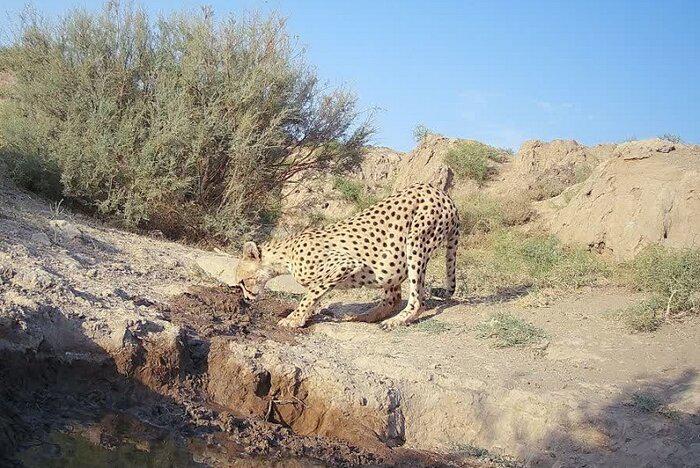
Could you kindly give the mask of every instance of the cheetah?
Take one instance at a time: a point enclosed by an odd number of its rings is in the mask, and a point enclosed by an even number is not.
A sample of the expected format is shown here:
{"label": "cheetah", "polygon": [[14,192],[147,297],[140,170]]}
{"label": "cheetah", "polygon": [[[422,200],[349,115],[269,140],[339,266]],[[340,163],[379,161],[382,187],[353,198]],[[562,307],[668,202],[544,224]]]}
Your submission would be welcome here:
{"label": "cheetah", "polygon": [[[322,296],[332,288],[379,287],[383,292],[381,301],[368,311],[349,320],[380,323],[386,330],[418,320],[426,296],[425,285],[426,266],[431,255],[439,246],[446,246],[446,266],[445,299],[450,299],[455,290],[455,272],[459,233],[458,213],[454,203],[446,193],[428,184],[417,183],[392,195],[349,218],[319,229],[308,230],[296,236],[259,246],[253,242],[244,243],[242,257],[236,269],[236,275],[245,300],[252,301],[260,297],[266,282],[274,276],[289,273],[308,291],[293,312],[277,324],[283,327],[303,327],[313,314]],[[410,291],[406,307],[395,316],[401,301],[401,285],[408,278]]]}

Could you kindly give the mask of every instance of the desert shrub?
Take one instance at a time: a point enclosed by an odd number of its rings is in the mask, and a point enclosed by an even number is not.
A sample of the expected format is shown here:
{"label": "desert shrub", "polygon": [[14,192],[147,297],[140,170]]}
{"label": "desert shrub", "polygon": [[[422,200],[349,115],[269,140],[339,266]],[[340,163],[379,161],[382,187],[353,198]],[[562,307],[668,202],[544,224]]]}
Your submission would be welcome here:
{"label": "desert shrub", "polygon": [[458,259],[459,278],[458,285],[458,293],[463,296],[470,294],[496,294],[506,291],[515,291],[533,287],[563,290],[573,289],[596,284],[599,280],[609,274],[608,269],[594,254],[584,250],[563,245],[553,236],[528,235],[502,229],[475,238],[461,249]]}
{"label": "desert shrub", "polygon": [[481,232],[490,232],[504,225],[504,214],[502,204],[495,199],[481,192],[478,192],[458,200],[457,204],[460,217],[460,228],[463,234],[471,234]]}
{"label": "desert shrub", "polygon": [[649,413],[657,412],[662,406],[662,402],[655,396],[651,394],[641,393],[633,393],[631,400],[631,404],[642,412]]}
{"label": "desert shrub", "polygon": [[545,338],[546,334],[543,330],[509,313],[500,312],[492,315],[485,321],[481,323],[477,326],[477,337],[482,338],[489,338],[493,339],[493,346],[497,348],[520,346],[536,343]]}
{"label": "desert shrub", "polygon": [[632,332],[650,332],[656,330],[663,324],[664,320],[662,305],[657,299],[651,299],[643,301],[620,310],[614,311],[612,315],[622,321],[627,329]]}
{"label": "desert shrub", "polygon": [[691,248],[677,249],[664,248],[659,246],[651,246],[639,254],[629,265],[631,277],[634,285],[640,290],[651,292],[664,303],[667,311],[671,313],[697,311],[700,306],[700,250]]}
{"label": "desert shrub", "polygon": [[476,141],[469,141],[467,142],[460,142],[449,149],[445,157],[445,162],[454,172],[458,178],[466,178],[475,180],[480,184],[484,183],[492,171],[489,161],[502,161],[505,156],[503,151]]}
{"label": "desert shrub", "polygon": [[342,176],[338,176],[334,178],[333,188],[340,192],[341,197],[349,202],[356,203],[363,197],[364,189],[363,185],[361,183]]}
{"label": "desert shrub", "polygon": [[672,249],[659,246],[650,246],[644,250],[633,260],[621,268],[623,280],[638,290],[650,293],[652,298],[622,310],[618,314],[632,331],[654,331],[667,319],[675,315],[700,312],[700,249]]}
{"label": "desert shrub", "polygon": [[351,203],[353,203],[358,210],[364,209],[374,204],[379,201],[379,198],[367,192],[367,189],[361,182],[353,180],[343,176],[338,176],[334,178],[334,189],[339,191],[343,199]]}
{"label": "desert shrub", "polygon": [[660,139],[668,141],[672,143],[679,144],[684,143],[684,141],[680,136],[676,134],[667,133],[659,136]]}
{"label": "desert shrub", "polygon": [[419,143],[425,139],[428,135],[432,133],[432,131],[424,125],[420,124],[419,124],[414,127],[413,134],[414,139],[416,143]]}
{"label": "desert shrub", "polygon": [[497,199],[481,192],[477,192],[460,198],[456,201],[460,217],[460,226],[463,234],[470,234],[491,232],[502,227],[522,225],[532,218],[533,212],[530,200],[524,196],[517,196],[501,199]]}
{"label": "desert shrub", "polygon": [[209,8],[198,13],[182,12],[152,20],[140,9],[110,1],[98,14],[77,10],[54,22],[45,22],[33,11],[22,15],[18,37],[2,58],[2,67],[16,76],[16,82],[4,92],[4,117],[0,122],[0,139],[4,142],[2,160],[15,179],[28,188],[60,192],[128,226],[164,229],[173,235],[209,235],[235,241],[255,227],[274,220],[275,207],[270,208],[282,184],[301,171],[311,169],[342,170],[356,163],[372,129],[358,120],[354,97],[343,89],[324,94],[281,18],[253,16],[217,20]]}

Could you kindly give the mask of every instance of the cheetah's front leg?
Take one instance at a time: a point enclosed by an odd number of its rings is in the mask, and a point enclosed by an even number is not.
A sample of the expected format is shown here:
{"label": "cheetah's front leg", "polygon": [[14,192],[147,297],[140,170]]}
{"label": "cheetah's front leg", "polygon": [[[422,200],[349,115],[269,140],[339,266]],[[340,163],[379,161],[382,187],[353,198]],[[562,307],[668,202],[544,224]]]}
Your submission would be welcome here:
{"label": "cheetah's front leg", "polygon": [[333,268],[321,277],[311,280],[309,290],[297,307],[289,316],[279,321],[278,325],[283,327],[298,328],[304,326],[308,320],[314,313],[319,301],[328,291],[341,282],[356,273],[363,265],[351,259],[341,259]]}
{"label": "cheetah's front leg", "polygon": [[312,316],[321,298],[331,287],[315,286],[305,295],[296,308],[290,315],[282,319],[278,322],[278,326],[293,328],[299,328],[304,326],[309,318]]}

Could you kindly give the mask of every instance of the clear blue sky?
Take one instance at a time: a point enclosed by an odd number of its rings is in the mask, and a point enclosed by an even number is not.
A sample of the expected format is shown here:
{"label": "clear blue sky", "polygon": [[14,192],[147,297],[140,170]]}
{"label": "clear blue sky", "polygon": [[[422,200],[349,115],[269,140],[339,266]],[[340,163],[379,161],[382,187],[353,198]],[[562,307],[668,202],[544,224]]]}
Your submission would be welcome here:
{"label": "clear blue sky", "polygon": [[[405,150],[413,147],[412,130],[417,122],[448,136],[471,138],[515,149],[526,139],[572,138],[587,144],[656,136],[663,133],[674,133],[691,142],[700,142],[700,1],[519,1],[515,2],[419,1],[306,1],[274,0],[263,2],[248,0],[235,2],[209,1],[218,14],[255,9],[266,11],[274,8],[288,18],[291,32],[298,35],[321,78],[332,84],[347,84],[358,93],[363,108],[381,107],[376,120],[378,131],[374,143]],[[70,6],[93,4],[85,1],[34,1],[35,7],[52,15]],[[143,2],[154,13],[180,7],[194,8],[202,2]],[[11,12],[21,9],[25,1],[4,0],[0,9]],[[8,19],[4,14],[0,27],[6,27]]]}

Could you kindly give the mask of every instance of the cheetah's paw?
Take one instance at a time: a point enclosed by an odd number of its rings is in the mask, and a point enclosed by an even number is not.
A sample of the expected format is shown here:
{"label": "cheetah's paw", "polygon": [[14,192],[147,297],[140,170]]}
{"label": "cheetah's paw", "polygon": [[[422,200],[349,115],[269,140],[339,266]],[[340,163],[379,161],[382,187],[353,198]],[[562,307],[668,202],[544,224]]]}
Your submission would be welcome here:
{"label": "cheetah's paw", "polygon": [[393,317],[388,319],[381,322],[379,327],[386,331],[390,331],[399,327],[409,325],[409,322],[405,319],[398,317]]}
{"label": "cheetah's paw", "polygon": [[291,328],[300,328],[304,326],[306,320],[302,317],[295,317],[292,313],[292,315],[282,319],[278,322],[278,327]]}

